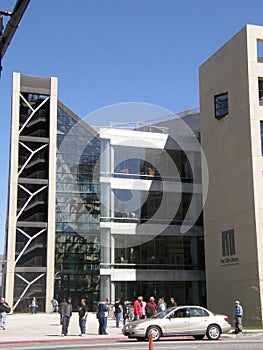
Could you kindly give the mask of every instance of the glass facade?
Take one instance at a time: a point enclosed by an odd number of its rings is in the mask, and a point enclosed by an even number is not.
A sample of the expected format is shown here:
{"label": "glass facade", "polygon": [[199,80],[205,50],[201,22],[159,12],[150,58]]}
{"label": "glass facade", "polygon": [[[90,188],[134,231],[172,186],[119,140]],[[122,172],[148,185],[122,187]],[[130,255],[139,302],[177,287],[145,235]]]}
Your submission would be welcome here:
{"label": "glass facade", "polygon": [[[147,149],[137,147],[113,146],[114,154],[114,173],[116,177],[122,176],[123,177],[132,177],[144,179],[150,179],[166,181],[174,181],[177,176],[177,180],[189,181],[193,181],[193,173],[186,154],[181,150],[173,150]],[[201,164],[200,153],[194,153],[195,159],[195,171],[199,176],[201,182]],[[178,174],[171,174],[171,160],[178,170]],[[161,175],[159,170],[159,169],[161,169]]]}
{"label": "glass facade", "polygon": [[[127,141],[125,146],[125,130],[121,131],[116,129],[108,132],[106,136],[102,133],[101,137],[105,149],[102,155],[101,168],[104,204],[101,208],[101,228],[104,235],[108,239],[102,247],[103,252],[102,256],[103,276],[101,280],[103,293],[112,300],[116,297],[133,301],[138,295],[143,295],[144,299],[148,299],[152,295],[156,297],[164,297],[167,301],[171,296],[175,296],[178,303],[194,303],[206,306],[204,240],[202,226],[202,214],[197,212],[202,206],[201,177],[201,158],[200,149],[194,147],[191,138],[187,138],[186,152],[168,135],[166,141],[152,148],[150,144],[155,144],[156,134],[150,134],[145,147],[140,131],[133,131],[136,142]],[[179,231],[184,222],[190,227],[184,235]],[[124,141],[120,142],[116,141],[121,136]]]}
{"label": "glass facade", "polygon": [[[20,121],[12,133],[13,146],[11,191],[9,220],[16,216],[16,226],[9,224],[6,250],[10,261],[14,259],[11,273],[4,275],[8,288],[4,291],[16,312],[27,312],[32,296],[36,297],[40,311],[50,311],[50,299],[54,297],[60,301],[70,295],[75,311],[81,298],[86,298],[89,311],[96,310],[97,302],[107,296],[112,303],[116,297],[134,299],[140,293],[146,298],[150,295],[168,298],[176,292],[178,303],[193,300],[199,304],[203,304],[205,280],[204,271],[204,250],[202,224],[202,215],[195,215],[201,202],[201,170],[200,151],[191,146],[188,153],[184,151],[168,132],[170,127],[159,133],[159,128],[133,131],[128,142],[126,130],[107,129],[107,137],[97,133],[57,100],[55,79],[44,79],[22,76],[20,93],[16,97],[14,119]],[[180,228],[184,224],[193,229],[181,234]],[[121,133],[123,142],[118,142]],[[187,136],[182,135],[185,142]],[[190,144],[187,138],[186,146]]]}
{"label": "glass facade", "polygon": [[[203,237],[166,236],[160,235],[149,241],[138,246],[125,248],[115,248],[115,262],[119,268],[134,268],[132,264],[136,264],[135,268],[169,269],[198,270],[204,270],[204,241]],[[125,236],[123,236],[123,241],[125,240]],[[127,263],[127,267],[123,265]],[[122,264],[118,266],[119,262]]]}
{"label": "glass facade", "polygon": [[100,211],[99,192],[99,172],[100,142],[95,132],[82,123],[68,112],[58,106],[57,135],[57,169],[56,192],[56,232],[55,255],[55,297],[59,300],[70,295],[73,301],[74,308],[81,298],[86,298],[90,310],[94,309],[94,303],[99,300],[100,282],[99,272],[100,254],[100,241],[99,218]]}
{"label": "glass facade", "polygon": [[[197,236],[185,236],[173,234],[175,235],[160,235],[148,241],[146,237],[141,237],[143,244],[129,247],[130,241],[128,239],[128,247],[119,248],[115,248],[114,254],[115,260],[111,267],[115,269],[136,269],[137,280],[133,283],[120,281],[114,283],[116,296],[129,300],[133,300],[139,295],[143,295],[145,299],[152,295],[156,297],[164,297],[166,301],[172,296],[176,295],[176,299],[180,304],[191,303],[206,306],[206,302],[205,281],[200,277],[205,270],[205,262],[204,239],[203,235]],[[185,270],[185,276],[190,273],[189,277],[190,281],[182,280],[180,271]],[[126,236],[122,236],[118,235],[117,241],[125,242]],[[174,271],[178,271],[173,280],[170,280],[169,273],[174,273]],[[194,271],[197,281],[191,281]],[[152,280],[154,273],[156,280]],[[143,275],[143,278],[138,277]]]}
{"label": "glass facade", "polygon": [[139,295],[143,296],[146,302],[150,296],[154,296],[157,301],[157,297],[163,297],[167,303],[168,301],[169,303],[170,297],[174,297],[175,300],[179,305],[188,304],[188,305],[195,304],[206,306],[206,298],[205,283],[197,281],[198,282],[188,281],[168,281],[170,282],[162,281],[146,281],[128,282],[120,282],[116,283],[115,289],[116,293],[122,300],[126,299],[130,301],[134,301]]}
{"label": "glass facade", "polygon": [[[136,222],[141,223],[146,222],[154,216],[158,212],[158,216],[151,222],[174,225],[181,225],[189,208],[191,201],[196,203],[198,207],[202,201],[201,194],[165,192],[167,193],[163,197],[163,191],[141,191],[121,189],[113,189],[112,191],[116,200],[114,202],[112,216],[114,221],[119,222],[133,221],[130,219],[136,219]],[[168,209],[172,206],[176,209],[172,219]],[[138,202],[136,209],[134,207],[134,202],[130,201],[134,196]],[[201,223],[200,217],[197,222]]]}
{"label": "glass facade", "polygon": [[[32,296],[36,297],[40,311],[50,311],[50,299],[54,297],[60,301],[70,295],[75,311],[82,297],[87,300],[89,310],[96,310],[97,301],[106,296],[112,303],[116,297],[134,299],[138,293],[146,298],[151,295],[167,298],[173,295],[181,303],[191,301],[204,305],[205,287],[202,216],[198,210],[201,206],[201,169],[200,150],[192,145],[187,133],[173,139],[171,127],[157,128],[153,126],[146,130],[131,130],[128,135],[126,130],[111,128],[99,134],[57,100],[56,79],[21,76],[17,74],[15,78],[22,91],[14,94],[13,120],[15,124],[12,133],[9,210],[8,215],[8,232],[6,246],[5,294],[16,312],[27,312]],[[183,232],[179,231],[184,224],[188,230]],[[15,226],[12,221],[15,216]]]}

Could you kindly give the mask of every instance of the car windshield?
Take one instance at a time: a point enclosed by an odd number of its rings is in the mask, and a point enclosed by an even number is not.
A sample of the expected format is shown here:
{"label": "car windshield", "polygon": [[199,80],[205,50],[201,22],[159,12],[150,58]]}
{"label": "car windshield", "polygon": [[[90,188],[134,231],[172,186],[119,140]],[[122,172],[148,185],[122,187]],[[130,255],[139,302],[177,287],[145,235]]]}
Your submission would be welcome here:
{"label": "car windshield", "polygon": [[156,318],[161,319],[165,317],[167,315],[173,310],[176,308],[173,307],[171,308],[169,308],[156,314],[152,316],[152,318]]}

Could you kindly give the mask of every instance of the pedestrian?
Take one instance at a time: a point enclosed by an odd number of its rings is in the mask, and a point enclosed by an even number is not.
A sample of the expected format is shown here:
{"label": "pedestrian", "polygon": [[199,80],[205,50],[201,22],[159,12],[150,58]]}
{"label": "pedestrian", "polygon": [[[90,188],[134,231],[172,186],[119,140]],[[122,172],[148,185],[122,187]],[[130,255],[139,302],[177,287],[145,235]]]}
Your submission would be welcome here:
{"label": "pedestrian", "polygon": [[152,316],[156,314],[157,313],[157,309],[155,301],[155,299],[152,295],[149,299],[149,300],[146,305],[146,314],[147,318]]}
{"label": "pedestrian", "polygon": [[106,330],[107,330],[107,319],[109,311],[108,303],[108,299],[106,298],[105,298],[99,303],[97,316],[99,323],[99,335],[104,335],[108,334]]}
{"label": "pedestrian", "polygon": [[61,303],[59,304],[58,311],[60,315],[61,318],[61,312],[64,307],[65,304],[67,304],[67,302],[66,298],[63,298]]}
{"label": "pedestrian", "polygon": [[37,310],[38,306],[37,301],[35,296],[33,296],[31,301],[30,308],[31,314],[36,314],[37,312]]}
{"label": "pedestrian", "polygon": [[158,300],[157,307],[157,312],[165,311],[166,310],[166,306],[164,302],[164,299],[163,298],[159,298]]}
{"label": "pedestrian", "polygon": [[239,334],[237,333],[242,332],[243,328],[242,327],[243,311],[243,307],[241,305],[239,301],[235,301],[234,315],[235,323],[235,329],[234,333]]}
{"label": "pedestrian", "polygon": [[11,310],[11,309],[7,302],[6,302],[4,297],[1,297],[0,302],[0,313],[1,325],[1,329],[4,330],[6,329],[6,314],[10,312]]}
{"label": "pedestrian", "polygon": [[58,310],[58,302],[54,297],[51,301],[52,307],[52,313],[59,311]]}
{"label": "pedestrian", "polygon": [[145,310],[146,306],[146,302],[142,300],[141,305],[142,303],[142,317],[140,318],[145,319],[146,317],[146,308]]}
{"label": "pedestrian", "polygon": [[63,300],[59,307],[59,310],[61,318],[62,331],[61,336],[65,336],[68,334],[68,330],[70,319],[70,318],[72,315],[72,300],[69,296],[66,301],[64,298]]}
{"label": "pedestrian", "polygon": [[134,320],[138,320],[142,318],[142,304],[143,298],[144,297],[140,296],[134,301]]}
{"label": "pedestrian", "polygon": [[177,301],[176,303],[174,297],[170,297],[170,299],[168,305],[169,309],[170,307],[174,307],[177,306]]}
{"label": "pedestrian", "polygon": [[81,330],[80,336],[85,336],[86,330],[86,324],[88,313],[88,308],[86,304],[86,300],[85,299],[81,299],[81,301],[80,306],[78,311],[79,315],[79,322],[80,332]]}
{"label": "pedestrian", "polygon": [[116,327],[119,328],[120,321],[122,309],[121,311],[120,300],[120,298],[116,298],[114,306],[114,313],[116,321]]}
{"label": "pedestrian", "polygon": [[128,315],[129,312],[127,304],[127,301],[125,300],[124,299],[122,307],[123,317],[123,325],[127,324],[126,323],[126,321],[129,317],[129,313]]}

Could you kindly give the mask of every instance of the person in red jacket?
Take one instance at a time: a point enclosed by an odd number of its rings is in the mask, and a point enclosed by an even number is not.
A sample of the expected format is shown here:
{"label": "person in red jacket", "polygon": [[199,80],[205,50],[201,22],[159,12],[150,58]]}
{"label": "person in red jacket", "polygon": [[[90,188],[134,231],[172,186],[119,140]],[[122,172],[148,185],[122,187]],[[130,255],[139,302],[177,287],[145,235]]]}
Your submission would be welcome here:
{"label": "person in red jacket", "polygon": [[140,296],[134,301],[134,320],[138,320],[142,318],[142,302],[143,298],[144,297]]}

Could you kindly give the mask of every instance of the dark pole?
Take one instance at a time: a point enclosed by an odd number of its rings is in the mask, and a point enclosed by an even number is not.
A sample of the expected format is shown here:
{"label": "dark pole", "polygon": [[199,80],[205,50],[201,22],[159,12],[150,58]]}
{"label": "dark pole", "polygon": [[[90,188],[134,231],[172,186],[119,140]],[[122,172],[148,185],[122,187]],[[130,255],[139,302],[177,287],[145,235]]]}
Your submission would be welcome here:
{"label": "dark pole", "polygon": [[[1,59],[3,58],[6,51],[13,37],[21,19],[30,1],[31,0],[17,0],[17,1],[14,8],[12,12],[11,12],[0,10],[0,47],[1,51],[0,64],[1,67]],[[4,31],[3,30],[3,17],[1,16],[9,16],[10,18],[8,22]]]}

